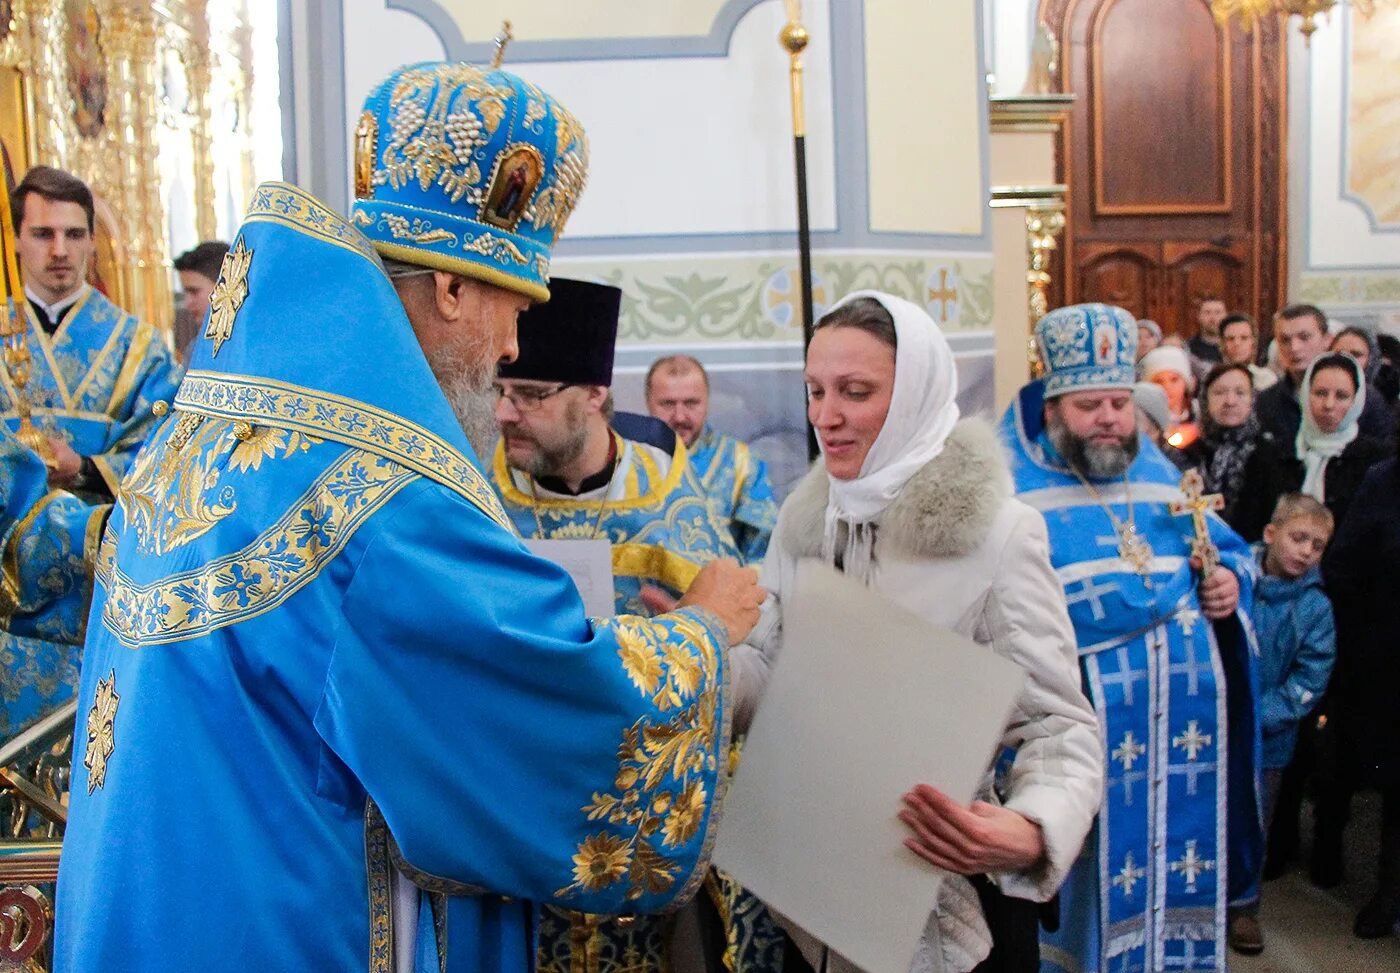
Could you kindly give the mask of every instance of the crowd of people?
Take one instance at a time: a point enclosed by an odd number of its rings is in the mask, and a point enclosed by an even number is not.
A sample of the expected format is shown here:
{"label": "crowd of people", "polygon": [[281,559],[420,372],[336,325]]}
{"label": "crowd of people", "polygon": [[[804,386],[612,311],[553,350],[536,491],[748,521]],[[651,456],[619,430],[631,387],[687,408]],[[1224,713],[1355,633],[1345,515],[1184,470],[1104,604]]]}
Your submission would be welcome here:
{"label": "crowd of people", "polygon": [[[1343,879],[1344,837],[1353,793],[1361,786],[1378,786],[1384,796],[1376,893],[1355,918],[1354,932],[1365,939],[1389,935],[1400,916],[1400,769],[1394,760],[1395,700],[1396,655],[1374,606],[1384,602],[1398,546],[1393,505],[1397,487],[1396,434],[1400,403],[1400,341],[1358,326],[1333,329],[1322,310],[1306,303],[1287,306],[1274,317],[1273,338],[1259,365],[1258,330],[1250,316],[1225,313],[1223,301],[1202,301],[1197,334],[1187,345],[1162,336],[1154,322],[1138,322],[1153,347],[1139,358],[1138,402],[1144,431],[1181,470],[1199,470],[1207,490],[1223,497],[1222,517],[1241,537],[1259,546],[1262,577],[1255,596],[1254,619],[1261,645],[1266,797],[1272,817],[1264,875],[1277,877],[1298,854],[1300,808],[1306,792],[1313,794],[1315,831],[1309,873],[1318,888],[1333,888]],[[1258,924],[1248,918],[1232,927],[1237,946],[1263,948]]]}
{"label": "crowd of people", "polygon": [[[1208,299],[1187,345],[1118,307],[1087,303],[1050,311],[1034,328],[1043,374],[1023,387],[997,425],[961,415],[951,347],[924,307],[879,290],[847,294],[817,322],[802,371],[820,459],[780,506],[754,453],[708,422],[709,376],[695,358],[668,355],[646,374],[647,416],[617,412],[611,388],[622,295],[615,286],[548,275],[549,260],[588,172],[584,130],[557,100],[506,71],[443,63],[399,68],[373,91],[359,123],[354,209],[345,219],[293,185],[262,185],[232,245],[202,244],[176,263],[193,312],[209,309],[190,336],[187,375],[146,328],[84,288],[94,214],[86,186],[55,170],[29,174],[15,193],[33,347],[91,364],[80,338],[121,354],[78,386],[103,394],[101,419],[64,415],[70,367],[39,375],[54,462],[0,434],[7,720],[24,722],[77,697],[70,806],[57,891],[55,969],[262,968],[627,973],[856,969],[823,929],[803,929],[709,863],[727,782],[784,647],[783,613],[804,562],[819,562],[1018,666],[1026,676],[975,799],[966,803],[919,779],[891,799],[907,864],[944,873],[910,966],[921,973],[1224,969],[1227,950],[1261,951],[1260,882],[1292,855],[1300,797],[1311,785],[1317,806],[1313,880],[1335,883],[1351,794],[1373,783],[1385,794],[1378,891],[1356,919],[1357,936],[1386,936],[1400,916],[1400,714],[1386,613],[1400,555],[1400,473],[1393,453],[1396,356],[1364,329],[1336,333],[1314,306],[1284,308],[1261,366],[1255,322]],[[584,615],[586,574],[554,545],[602,544],[610,566],[607,612]]]}

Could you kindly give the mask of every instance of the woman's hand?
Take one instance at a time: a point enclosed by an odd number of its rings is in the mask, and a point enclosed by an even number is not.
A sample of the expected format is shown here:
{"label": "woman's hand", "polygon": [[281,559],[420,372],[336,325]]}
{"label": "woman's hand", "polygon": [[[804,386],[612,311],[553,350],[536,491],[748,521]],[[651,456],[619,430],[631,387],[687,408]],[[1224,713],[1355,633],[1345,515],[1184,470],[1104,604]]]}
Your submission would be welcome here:
{"label": "woman's hand", "polygon": [[1016,812],[982,801],[963,807],[935,788],[922,783],[902,797],[906,808],[898,815],[914,834],[904,844],[923,859],[940,868],[961,875],[1001,872],[1025,872],[1039,864],[1046,853],[1040,826]]}

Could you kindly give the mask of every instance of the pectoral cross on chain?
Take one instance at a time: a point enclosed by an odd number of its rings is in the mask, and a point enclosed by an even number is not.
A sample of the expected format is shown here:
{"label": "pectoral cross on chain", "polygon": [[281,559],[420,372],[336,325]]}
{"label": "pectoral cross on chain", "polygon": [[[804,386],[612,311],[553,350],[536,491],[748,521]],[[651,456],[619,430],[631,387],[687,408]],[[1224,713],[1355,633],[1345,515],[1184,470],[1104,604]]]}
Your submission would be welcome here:
{"label": "pectoral cross on chain", "polygon": [[1199,470],[1191,469],[1182,477],[1180,488],[1184,495],[1184,500],[1170,502],[1169,507],[1171,514],[1177,516],[1188,515],[1192,517],[1194,532],[1191,547],[1192,556],[1200,565],[1200,577],[1208,577],[1220,564],[1219,551],[1211,539],[1206,514],[1210,511],[1219,511],[1226,505],[1221,494],[1204,494],[1204,480]]}

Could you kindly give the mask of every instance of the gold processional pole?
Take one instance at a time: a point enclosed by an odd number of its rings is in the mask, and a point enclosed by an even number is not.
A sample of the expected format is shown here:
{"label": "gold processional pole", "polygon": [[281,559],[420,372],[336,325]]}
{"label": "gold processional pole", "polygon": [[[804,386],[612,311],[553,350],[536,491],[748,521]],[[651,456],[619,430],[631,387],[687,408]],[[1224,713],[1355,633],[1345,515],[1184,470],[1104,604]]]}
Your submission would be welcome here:
{"label": "gold processional pole", "polygon": [[27,389],[31,371],[31,356],[25,339],[28,329],[24,312],[24,298],[19,269],[8,187],[0,187],[0,248],[3,252],[3,272],[0,276],[0,300],[4,300],[0,312],[0,340],[3,344],[4,361],[14,392],[14,406],[19,419],[17,437],[22,444],[39,456],[50,469],[56,468],[56,460],[48,439],[32,422],[32,407]]}
{"label": "gold processional pole", "polygon": [[[804,352],[811,341],[814,327],[813,295],[805,138],[805,106],[802,53],[810,42],[810,35],[800,21],[801,13],[800,0],[786,0],[787,20],[779,35],[779,43],[788,54],[795,160],[796,188],[798,215],[799,273]],[[808,423],[808,445],[809,459],[816,459],[818,452],[815,434]]]}

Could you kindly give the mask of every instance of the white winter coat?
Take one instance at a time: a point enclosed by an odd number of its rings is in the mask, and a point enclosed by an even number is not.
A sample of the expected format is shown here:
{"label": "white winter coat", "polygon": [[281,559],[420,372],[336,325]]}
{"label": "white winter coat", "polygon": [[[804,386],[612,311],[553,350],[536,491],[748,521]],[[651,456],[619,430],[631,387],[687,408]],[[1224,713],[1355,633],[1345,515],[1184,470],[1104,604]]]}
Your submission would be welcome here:
{"label": "white winter coat", "polygon": [[[1040,825],[1046,849],[1045,861],[1033,872],[992,876],[1005,894],[1042,902],[1054,896],[1080,850],[1100,804],[1103,760],[1094,711],[1082,691],[1075,640],[1060,585],[1050,565],[1046,530],[1040,514],[1014,498],[1009,468],[994,429],[982,420],[964,420],[954,429],[943,452],[914,476],[880,519],[875,533],[874,589],[937,626],[956,631],[1018,664],[1028,675],[1001,742],[1017,752],[1002,803]],[[763,582],[776,595],[735,662],[739,726],[746,726],[781,644],[781,597],[794,583],[799,560],[819,557],[829,479],[819,463],[784,503],[763,570]],[[988,954],[991,939],[973,886],[962,876],[949,876],[942,885],[913,968],[944,973],[970,970]],[[796,929],[794,937],[815,966],[819,944]],[[979,797],[993,801],[990,767]]]}

